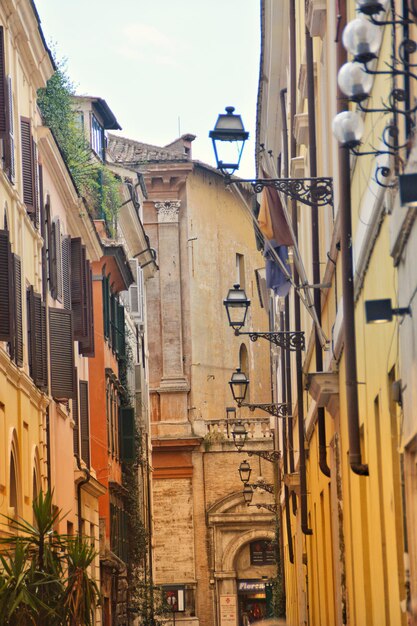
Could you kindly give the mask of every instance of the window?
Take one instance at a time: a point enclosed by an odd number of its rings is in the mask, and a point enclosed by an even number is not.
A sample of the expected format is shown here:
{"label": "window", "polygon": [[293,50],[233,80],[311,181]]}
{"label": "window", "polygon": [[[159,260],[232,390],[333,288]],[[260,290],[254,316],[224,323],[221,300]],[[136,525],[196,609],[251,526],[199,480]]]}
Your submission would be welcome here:
{"label": "window", "polygon": [[48,382],[47,377],[47,349],[46,326],[46,308],[40,294],[35,293],[32,286],[27,289],[26,298],[27,296],[27,322],[28,344],[28,352],[29,372],[36,386],[45,391],[46,391]]}
{"label": "window", "polygon": [[263,540],[258,541],[250,543],[250,555],[251,565],[266,565],[275,564],[276,560],[275,555],[275,548],[273,543],[269,541]]}
{"label": "window", "polygon": [[103,160],[105,156],[104,145],[104,130],[98,121],[94,114],[92,114],[91,133],[91,146],[95,153]]}
{"label": "window", "polygon": [[128,516],[124,508],[122,500],[113,494],[110,495],[110,520],[111,524],[110,531],[110,540],[111,550],[121,559],[126,563],[128,559]]}
{"label": "window", "polygon": [[239,366],[242,372],[249,378],[249,363],[248,352],[245,344],[241,344],[239,352]]}
{"label": "window", "polygon": [[244,255],[237,253],[236,254],[236,283],[240,285],[241,288],[245,289],[245,270]]}
{"label": "window", "polygon": [[16,469],[16,459],[13,451],[10,455],[10,478],[9,501],[9,507],[13,510],[13,514],[15,518],[19,515],[18,500],[17,472]]}

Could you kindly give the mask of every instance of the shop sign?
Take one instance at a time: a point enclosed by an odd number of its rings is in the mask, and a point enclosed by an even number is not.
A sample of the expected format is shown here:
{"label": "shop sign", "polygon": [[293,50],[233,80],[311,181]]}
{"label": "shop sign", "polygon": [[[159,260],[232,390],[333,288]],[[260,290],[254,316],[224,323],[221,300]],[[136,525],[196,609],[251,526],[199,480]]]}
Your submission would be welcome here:
{"label": "shop sign", "polygon": [[233,595],[220,595],[220,618],[221,626],[236,626],[237,621],[236,608],[236,597]]}
{"label": "shop sign", "polygon": [[252,580],[240,580],[238,583],[238,591],[243,592],[265,592],[265,583],[260,581]]}

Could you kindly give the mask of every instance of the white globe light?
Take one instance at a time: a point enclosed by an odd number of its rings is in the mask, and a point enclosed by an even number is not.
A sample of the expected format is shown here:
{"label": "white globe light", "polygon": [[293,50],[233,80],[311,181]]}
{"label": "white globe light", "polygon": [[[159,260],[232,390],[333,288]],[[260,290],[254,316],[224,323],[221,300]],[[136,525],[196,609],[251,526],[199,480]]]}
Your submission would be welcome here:
{"label": "white globe light", "polygon": [[351,111],[343,111],[335,116],[333,120],[332,129],[335,136],[343,146],[352,148],[360,144],[360,141],[363,135],[364,127],[362,118],[359,114]]}
{"label": "white globe light", "polygon": [[372,75],[366,73],[364,66],[356,62],[348,62],[341,67],[338,74],[338,83],[341,91],[353,101],[360,102],[368,97],[372,87]]}
{"label": "white globe light", "polygon": [[378,15],[381,11],[386,11],[390,0],[357,0],[357,6],[358,10],[367,15],[372,15],[370,16]]}
{"label": "white globe light", "polygon": [[353,20],[347,24],[343,32],[343,44],[346,50],[352,54],[357,62],[366,62],[376,57],[381,42],[382,32],[381,28],[372,23],[363,16]]}

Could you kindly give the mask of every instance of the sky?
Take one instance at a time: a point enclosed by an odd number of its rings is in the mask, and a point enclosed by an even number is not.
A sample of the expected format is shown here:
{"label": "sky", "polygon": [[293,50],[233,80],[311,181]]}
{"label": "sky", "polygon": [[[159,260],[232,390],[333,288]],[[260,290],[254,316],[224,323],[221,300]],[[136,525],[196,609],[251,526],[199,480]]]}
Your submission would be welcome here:
{"label": "sky", "polygon": [[79,95],[90,95],[104,98],[122,127],[121,136],[160,146],[170,143],[182,134],[191,133],[197,136],[192,146],[192,157],[215,166],[212,145],[207,133],[214,127],[218,114],[231,104],[241,116],[250,138],[245,147],[239,172],[240,177],[254,177],[254,144],[260,49],[260,0],[35,0],[45,38],[58,60],[66,59],[67,72]]}

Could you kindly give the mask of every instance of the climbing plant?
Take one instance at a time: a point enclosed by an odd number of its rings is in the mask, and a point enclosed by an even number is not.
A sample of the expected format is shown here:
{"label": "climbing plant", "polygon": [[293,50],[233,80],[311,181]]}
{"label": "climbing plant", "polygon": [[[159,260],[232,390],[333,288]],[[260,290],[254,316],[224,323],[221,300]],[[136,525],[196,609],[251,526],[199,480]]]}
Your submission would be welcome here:
{"label": "climbing plant", "polygon": [[120,193],[120,180],[102,163],[95,157],[85,135],[81,121],[74,111],[74,102],[75,88],[66,71],[65,62],[57,62],[57,69],[47,82],[46,87],[38,90],[37,101],[45,125],[50,128],[60,149],[62,155],[78,191],[87,201],[90,210],[94,218],[105,219],[110,236],[114,236],[116,227],[118,210],[121,204]]}

